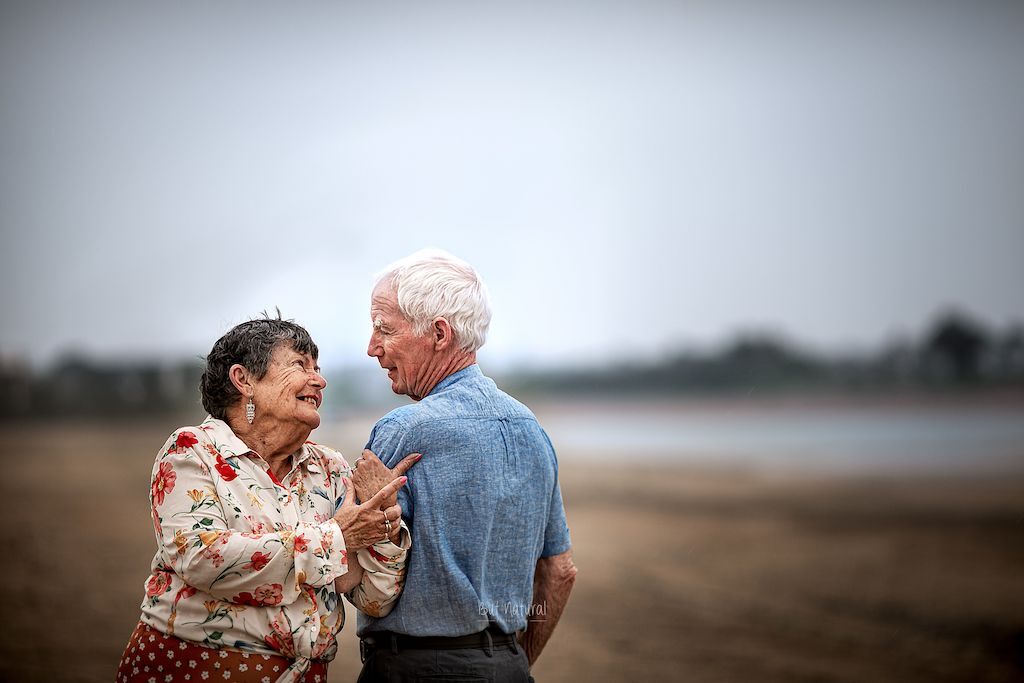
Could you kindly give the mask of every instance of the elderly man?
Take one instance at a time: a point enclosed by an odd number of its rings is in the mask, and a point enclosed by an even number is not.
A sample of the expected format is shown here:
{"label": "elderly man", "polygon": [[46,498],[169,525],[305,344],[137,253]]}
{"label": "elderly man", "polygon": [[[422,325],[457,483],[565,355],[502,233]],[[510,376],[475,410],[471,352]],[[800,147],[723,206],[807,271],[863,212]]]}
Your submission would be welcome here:
{"label": "elderly man", "polygon": [[557,476],[557,458],[548,438],[529,409],[497,388],[476,365],[476,351],[483,345],[491,317],[486,288],[472,267],[445,252],[425,250],[396,263],[379,278],[371,297],[372,331],[368,351],[388,373],[394,393],[407,395],[416,402],[388,413],[375,426],[356,470],[356,489],[378,490],[381,482],[407,470],[400,458],[411,451],[423,453],[398,498],[414,537],[403,595],[390,614],[382,618],[360,617],[358,628],[364,665],[359,681],[446,680],[529,681],[529,671],[551,634],[567,602],[576,574]]}

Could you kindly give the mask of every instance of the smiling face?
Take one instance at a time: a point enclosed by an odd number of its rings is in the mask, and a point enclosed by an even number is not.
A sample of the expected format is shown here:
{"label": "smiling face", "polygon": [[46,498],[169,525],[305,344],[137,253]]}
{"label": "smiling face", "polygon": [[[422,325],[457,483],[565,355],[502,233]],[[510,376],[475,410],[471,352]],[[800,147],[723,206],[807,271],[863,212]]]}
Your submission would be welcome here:
{"label": "smiling face", "polygon": [[374,289],[371,300],[371,322],[373,326],[367,353],[378,360],[382,368],[387,369],[393,392],[419,400],[425,396],[437,381],[434,342],[430,333],[419,335],[414,334],[412,325],[404,316],[398,307],[397,296],[389,282],[382,282]]}
{"label": "smiling face", "polygon": [[320,425],[319,408],[323,399],[322,391],[327,385],[313,356],[299,352],[287,344],[280,344],[273,350],[266,374],[262,379],[253,381],[254,397],[257,419],[261,421],[273,421],[294,427],[300,424],[307,426],[310,431]]}

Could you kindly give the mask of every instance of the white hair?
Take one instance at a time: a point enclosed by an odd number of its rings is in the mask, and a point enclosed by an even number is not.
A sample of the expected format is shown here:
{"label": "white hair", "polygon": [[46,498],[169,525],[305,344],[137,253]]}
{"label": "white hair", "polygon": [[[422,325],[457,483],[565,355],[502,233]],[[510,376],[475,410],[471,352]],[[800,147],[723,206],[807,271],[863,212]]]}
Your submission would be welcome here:
{"label": "white hair", "polygon": [[491,318],[488,290],[483,281],[469,264],[440,249],[424,249],[393,263],[377,275],[377,284],[388,282],[396,293],[399,310],[412,325],[415,334],[421,335],[426,333],[435,319],[443,316],[451,325],[459,348],[464,351],[475,351],[484,345]]}

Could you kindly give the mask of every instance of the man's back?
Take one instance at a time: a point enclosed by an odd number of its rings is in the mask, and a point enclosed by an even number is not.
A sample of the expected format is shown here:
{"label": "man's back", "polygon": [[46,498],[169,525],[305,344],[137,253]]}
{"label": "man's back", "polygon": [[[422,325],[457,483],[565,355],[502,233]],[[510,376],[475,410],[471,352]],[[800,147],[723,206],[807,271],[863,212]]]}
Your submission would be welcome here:
{"label": "man's back", "polygon": [[387,617],[376,619],[360,615],[359,634],[384,630],[416,636],[457,636],[480,632],[491,622],[507,633],[524,629],[529,615],[534,571],[538,558],[563,553],[571,547],[557,479],[557,463],[553,447],[529,409],[502,392],[473,365],[445,378],[420,402],[394,410],[377,423],[367,445],[391,468],[408,452],[423,452],[423,458],[409,473],[409,481],[400,494],[400,502],[413,537],[405,588],[397,605]]}

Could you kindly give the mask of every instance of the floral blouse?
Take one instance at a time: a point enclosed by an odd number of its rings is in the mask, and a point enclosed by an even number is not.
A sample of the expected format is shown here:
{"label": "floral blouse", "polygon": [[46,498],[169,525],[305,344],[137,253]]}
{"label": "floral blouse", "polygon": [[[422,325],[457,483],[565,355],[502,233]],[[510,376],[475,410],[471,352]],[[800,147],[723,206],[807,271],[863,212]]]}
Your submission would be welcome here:
{"label": "floral blouse", "polygon": [[[157,548],[142,605],[142,621],[164,633],[207,645],[296,658],[296,662],[281,680],[301,677],[311,659],[332,660],[336,651],[336,635],[344,624],[344,612],[333,581],[348,571],[348,558],[342,531],[332,517],[346,494],[342,477],[350,476],[351,468],[337,451],[306,441],[283,481],[277,480],[264,460],[246,446],[223,421],[208,417],[200,426],[176,429],[156,456],[150,494]],[[346,596],[359,609],[373,616],[386,614],[401,591],[410,536],[404,529],[401,547],[386,540],[355,554],[365,571],[361,583]]]}

